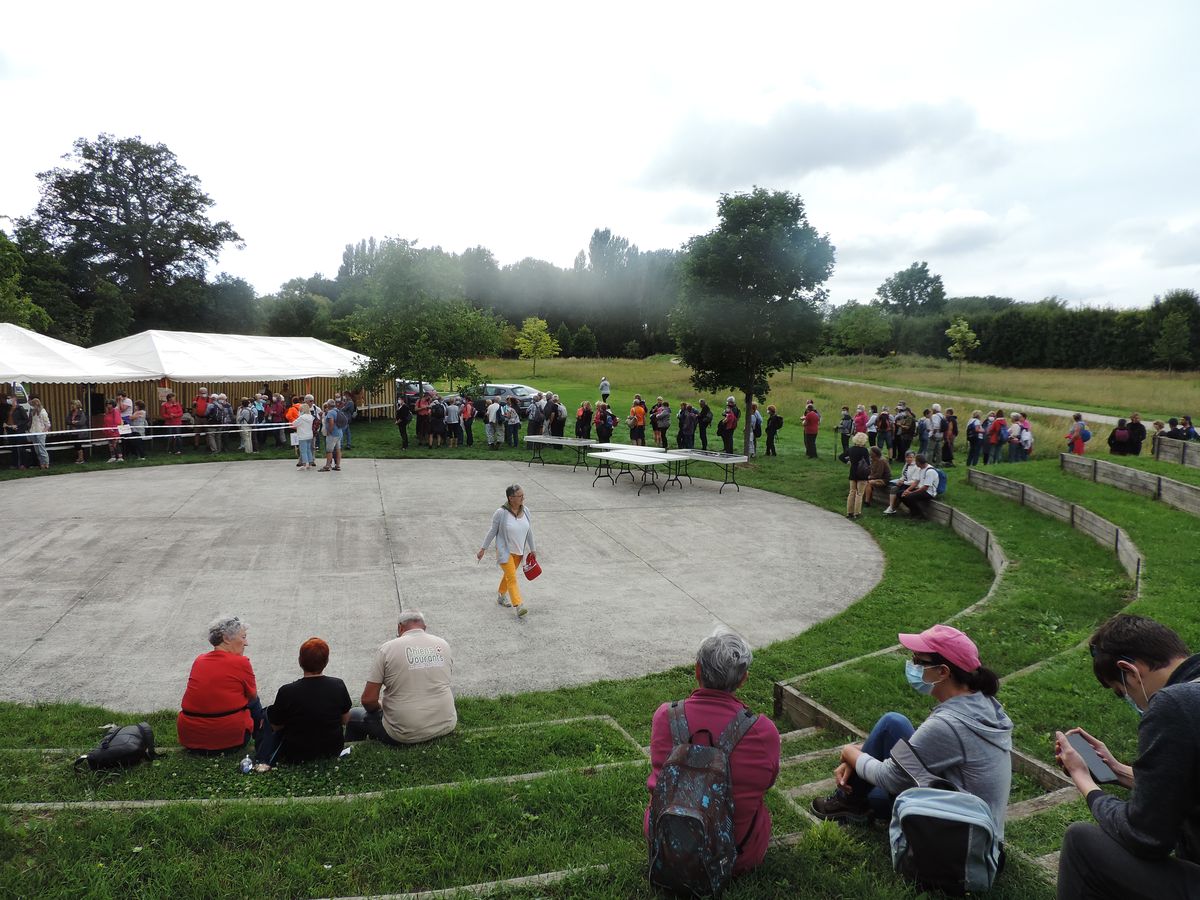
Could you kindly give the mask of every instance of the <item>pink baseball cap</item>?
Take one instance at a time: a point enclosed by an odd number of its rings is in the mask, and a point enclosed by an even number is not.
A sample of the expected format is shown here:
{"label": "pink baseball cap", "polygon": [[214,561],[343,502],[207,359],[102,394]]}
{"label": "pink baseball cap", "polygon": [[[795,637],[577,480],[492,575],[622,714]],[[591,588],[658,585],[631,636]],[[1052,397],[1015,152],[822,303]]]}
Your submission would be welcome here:
{"label": "pink baseball cap", "polygon": [[916,652],[938,654],[959,668],[967,672],[972,672],[982,666],[976,645],[966,634],[955,628],[940,623],[918,634],[899,634],[898,638],[901,645]]}

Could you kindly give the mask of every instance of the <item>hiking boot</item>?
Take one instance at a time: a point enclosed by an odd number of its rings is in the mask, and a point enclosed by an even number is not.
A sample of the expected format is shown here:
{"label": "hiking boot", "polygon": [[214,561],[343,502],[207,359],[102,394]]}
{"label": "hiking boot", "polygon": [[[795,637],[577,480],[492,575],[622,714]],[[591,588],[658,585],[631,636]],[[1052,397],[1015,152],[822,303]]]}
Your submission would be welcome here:
{"label": "hiking boot", "polygon": [[524,618],[527,614],[527,608],[523,605],[517,607],[516,614],[518,618]]}
{"label": "hiking boot", "polygon": [[513,606],[512,605],[508,598],[502,593],[497,593],[497,602],[499,606],[507,608]]}
{"label": "hiking boot", "polygon": [[854,802],[837,791],[827,797],[814,799],[811,804],[812,811],[819,819],[863,825],[869,824],[874,815],[867,802]]}

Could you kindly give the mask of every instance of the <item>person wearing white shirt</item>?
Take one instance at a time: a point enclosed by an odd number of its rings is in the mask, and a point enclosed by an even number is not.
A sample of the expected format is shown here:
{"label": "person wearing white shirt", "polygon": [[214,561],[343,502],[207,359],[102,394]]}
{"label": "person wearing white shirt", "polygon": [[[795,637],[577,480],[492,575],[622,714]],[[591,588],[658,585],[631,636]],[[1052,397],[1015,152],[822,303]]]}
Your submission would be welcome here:
{"label": "person wearing white shirt", "polygon": [[919,479],[920,471],[916,464],[916,454],[912,451],[906,451],[904,459],[904,463],[898,478],[892,480],[889,485],[889,502],[884,514],[892,514],[896,512],[900,494]]}
{"label": "person wearing white shirt", "polygon": [[[939,480],[938,471],[928,463],[923,455],[917,454],[916,463],[919,472],[916,480],[908,485],[897,497],[898,501],[908,507],[911,513],[915,514],[919,512],[923,515],[924,506],[937,495]],[[885,511],[885,514],[893,514],[897,511],[894,506]]]}

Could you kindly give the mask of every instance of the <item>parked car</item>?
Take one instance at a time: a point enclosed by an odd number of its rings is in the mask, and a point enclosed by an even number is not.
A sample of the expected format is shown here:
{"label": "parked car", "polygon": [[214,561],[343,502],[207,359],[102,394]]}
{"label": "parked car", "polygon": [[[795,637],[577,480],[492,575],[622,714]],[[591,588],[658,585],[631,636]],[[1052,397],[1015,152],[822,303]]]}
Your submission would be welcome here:
{"label": "parked car", "polygon": [[396,379],[396,397],[398,401],[402,395],[410,407],[414,405],[421,394],[436,390],[432,387],[434,386],[427,382],[403,379]]}
{"label": "parked car", "polygon": [[477,406],[483,403],[484,409],[494,398],[505,404],[511,398],[516,398],[521,419],[528,418],[529,408],[538,391],[526,385],[504,384],[484,384],[473,387],[467,391]]}

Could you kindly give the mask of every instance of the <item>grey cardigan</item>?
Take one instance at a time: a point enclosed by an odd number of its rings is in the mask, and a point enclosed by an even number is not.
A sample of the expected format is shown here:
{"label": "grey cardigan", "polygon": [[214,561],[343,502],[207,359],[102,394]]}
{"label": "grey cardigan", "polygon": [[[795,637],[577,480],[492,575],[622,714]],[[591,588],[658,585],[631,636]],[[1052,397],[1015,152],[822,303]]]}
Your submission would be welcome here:
{"label": "grey cardigan", "polygon": [[[497,547],[498,564],[502,564],[512,555],[524,555],[524,548],[512,548],[508,546],[505,529],[502,527],[505,516],[512,515],[507,506],[502,506],[493,514],[490,529],[486,536],[480,550],[486,550],[494,539]],[[529,552],[535,553],[534,538],[531,519],[527,507],[522,507],[522,516],[529,522],[530,526],[526,540]]]}

